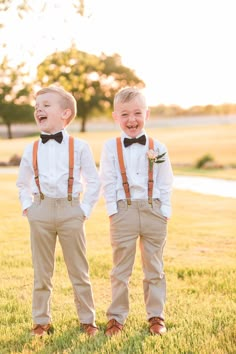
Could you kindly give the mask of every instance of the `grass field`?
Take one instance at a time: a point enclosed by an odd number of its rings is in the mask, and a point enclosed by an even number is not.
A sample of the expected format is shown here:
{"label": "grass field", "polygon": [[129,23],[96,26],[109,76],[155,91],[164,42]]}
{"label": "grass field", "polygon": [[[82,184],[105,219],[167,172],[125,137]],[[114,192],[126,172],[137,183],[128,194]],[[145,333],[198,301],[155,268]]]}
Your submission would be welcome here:
{"label": "grass field", "polygon": [[101,331],[95,339],[89,339],[80,331],[73,302],[73,294],[64,264],[60,247],[57,247],[56,268],[54,279],[53,314],[55,329],[54,335],[43,340],[30,338],[29,331],[31,324],[31,309],[32,273],[29,239],[29,231],[27,220],[21,216],[15,185],[15,175],[2,175],[0,185],[1,204],[0,215],[2,222],[0,226],[0,277],[1,281],[0,332],[1,354],[10,353],[123,353],[204,353],[211,354],[236,353],[236,263],[236,228],[235,224],[236,216],[235,200],[180,191],[173,191],[173,216],[169,223],[169,234],[165,252],[165,266],[168,290],[166,313],[167,335],[162,338],[149,336],[145,314],[142,290],[142,274],[139,251],[138,253],[132,278],[130,282],[130,291],[131,309],[124,331],[118,338],[107,339],[103,333],[106,322],[105,312],[110,300],[110,286],[109,275],[111,267],[111,251],[108,230],[108,222],[105,212],[103,200],[99,201],[90,220],[87,221],[87,238],[88,256],[97,312],[97,323]]}
{"label": "grass field", "polygon": [[[197,160],[206,154],[212,155],[216,162],[225,166],[230,165],[236,166],[236,124],[201,126],[160,127],[158,128],[147,129],[148,134],[153,137],[157,137],[161,141],[167,145],[172,163],[175,165],[181,165],[185,164],[194,165]],[[0,161],[4,161],[7,162],[12,155],[17,154],[21,155],[26,144],[26,143],[34,140],[38,137],[34,137],[20,138],[8,140],[4,139],[0,139]],[[112,131],[107,131],[103,132],[99,131],[92,131],[81,134],[82,133],[72,134],[86,140],[91,144],[97,164],[99,161],[101,150],[104,140],[119,134],[119,129]]]}
{"label": "grass field", "polygon": [[[54,289],[52,309],[55,332],[52,336],[40,340],[31,338],[29,332],[31,325],[31,299],[33,275],[29,239],[29,227],[26,219],[22,217],[15,184],[16,176],[3,174],[0,179],[0,277],[1,281],[0,294],[0,354],[33,353],[49,354],[56,353],[94,353],[99,354],[154,353],[219,354],[236,354],[236,205],[235,199],[201,195],[196,193],[173,190],[173,216],[169,222],[169,232],[165,252],[165,268],[167,283],[166,323],[169,331],[164,337],[154,337],[149,334],[145,314],[142,289],[142,272],[139,251],[137,255],[134,270],[130,283],[130,313],[121,336],[109,339],[104,336],[106,321],[105,313],[110,301],[110,285],[109,276],[111,268],[111,250],[109,238],[109,227],[103,200],[97,204],[91,217],[86,223],[88,256],[96,306],[97,322],[101,333],[95,338],[89,339],[80,331],[73,300],[73,294],[59,245],[56,251],[56,268],[54,278]],[[161,140],[167,144],[175,163],[192,161],[206,153],[212,153],[216,160],[224,164],[233,163],[236,153],[235,126],[225,126],[223,132],[229,138],[221,137],[222,131],[211,127],[197,128],[191,133],[190,127],[177,132],[166,129],[157,130]],[[14,153],[21,153],[24,147],[32,138],[25,139],[0,140],[1,161],[4,155],[6,159]],[[104,139],[112,135],[110,131],[106,133],[87,133],[82,137],[89,140],[97,159]],[[152,130],[151,135],[155,136],[156,132]],[[196,142],[192,137],[196,134]]]}

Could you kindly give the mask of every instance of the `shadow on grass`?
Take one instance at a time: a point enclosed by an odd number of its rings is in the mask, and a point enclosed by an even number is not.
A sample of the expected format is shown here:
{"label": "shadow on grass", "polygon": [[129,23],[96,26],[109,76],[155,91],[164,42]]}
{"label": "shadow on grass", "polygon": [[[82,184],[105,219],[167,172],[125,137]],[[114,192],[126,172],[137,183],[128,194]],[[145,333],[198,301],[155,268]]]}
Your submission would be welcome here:
{"label": "shadow on grass", "polygon": [[[158,339],[150,335],[147,322],[140,327],[134,321],[128,319],[121,334],[110,338],[105,336],[106,323],[98,323],[99,333],[94,337],[89,337],[80,329],[79,325],[75,320],[64,322],[61,327],[58,324],[53,334],[41,338],[31,337],[29,329],[28,329],[18,337],[17,335],[12,339],[1,344],[1,354],[8,354],[10,348],[12,353],[16,352],[21,353],[36,353],[41,354],[64,353],[77,353],[81,354],[94,353],[143,353],[143,344],[145,340],[152,341]],[[161,345],[161,337],[158,336],[160,343]],[[22,327],[24,332],[25,323]],[[63,328],[67,328],[64,331]]]}

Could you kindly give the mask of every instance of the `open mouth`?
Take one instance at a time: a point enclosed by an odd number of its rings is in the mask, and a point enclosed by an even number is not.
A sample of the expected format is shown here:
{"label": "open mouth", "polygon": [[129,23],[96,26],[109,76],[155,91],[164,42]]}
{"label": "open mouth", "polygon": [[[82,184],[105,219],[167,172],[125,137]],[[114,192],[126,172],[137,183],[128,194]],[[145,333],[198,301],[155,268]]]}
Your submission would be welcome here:
{"label": "open mouth", "polygon": [[40,123],[47,119],[47,117],[45,116],[40,116],[39,115],[38,120]]}
{"label": "open mouth", "polygon": [[134,125],[136,126],[128,126],[126,127],[130,130],[133,129],[137,129],[138,127],[138,125]]}

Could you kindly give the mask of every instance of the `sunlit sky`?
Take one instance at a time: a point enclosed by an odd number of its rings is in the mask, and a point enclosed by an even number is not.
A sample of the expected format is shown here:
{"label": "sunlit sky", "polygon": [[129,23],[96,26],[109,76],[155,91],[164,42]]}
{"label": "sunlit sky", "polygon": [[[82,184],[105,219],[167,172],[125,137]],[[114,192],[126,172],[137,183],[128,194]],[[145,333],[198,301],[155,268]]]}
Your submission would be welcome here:
{"label": "sunlit sky", "polygon": [[[193,105],[218,104],[228,102],[236,103],[236,47],[235,43],[236,27],[235,14],[236,0],[230,0],[85,0],[85,18],[80,18],[70,5],[72,0],[47,0],[44,13],[40,11],[45,0],[32,1],[34,10],[25,16],[21,22],[13,10],[2,17],[6,21],[6,25],[1,35],[1,43],[7,39],[6,53],[14,61],[26,61],[31,68],[35,68],[48,55],[58,50],[64,50],[69,48],[73,39],[78,49],[89,53],[98,55],[103,52],[109,55],[115,53],[120,54],[124,65],[134,70],[146,85],[145,91],[149,105],[168,104],[177,104],[183,107],[188,107]],[[16,5],[19,0],[13,0]]]}

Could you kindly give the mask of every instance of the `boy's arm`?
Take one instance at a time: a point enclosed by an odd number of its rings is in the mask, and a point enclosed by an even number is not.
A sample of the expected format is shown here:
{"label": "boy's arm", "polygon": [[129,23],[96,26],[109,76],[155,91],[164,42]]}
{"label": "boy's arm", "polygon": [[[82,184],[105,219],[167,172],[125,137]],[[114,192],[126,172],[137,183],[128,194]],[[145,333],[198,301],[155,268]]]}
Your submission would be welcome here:
{"label": "boy's arm", "polygon": [[103,148],[101,156],[100,167],[100,177],[102,185],[102,193],[105,199],[108,216],[110,216],[116,213],[117,213],[116,191],[116,187],[117,177],[115,166],[115,161],[114,152],[112,152],[112,147],[106,143]]}
{"label": "boy's arm", "polygon": [[32,147],[31,149],[29,145],[25,150],[24,154],[23,154],[19,168],[18,177],[16,184],[17,187],[19,192],[19,197],[23,212],[23,215],[26,215],[26,211],[32,204],[32,181],[33,177],[32,160],[31,162],[32,156]]}
{"label": "boy's arm", "polygon": [[160,154],[164,152],[166,151],[165,160],[163,163],[158,164],[157,186],[160,192],[161,210],[162,214],[167,218],[169,219],[171,216],[172,211],[171,202],[171,197],[173,186],[173,173],[170,161],[166,147],[165,146],[163,152],[161,151],[160,150]]}
{"label": "boy's arm", "polygon": [[98,173],[93,156],[92,152],[88,144],[85,144],[82,150],[81,155],[81,173],[85,187],[81,204],[81,207],[87,219],[90,216],[91,212],[99,197],[100,185],[99,177]]}

